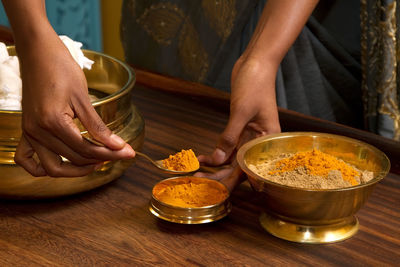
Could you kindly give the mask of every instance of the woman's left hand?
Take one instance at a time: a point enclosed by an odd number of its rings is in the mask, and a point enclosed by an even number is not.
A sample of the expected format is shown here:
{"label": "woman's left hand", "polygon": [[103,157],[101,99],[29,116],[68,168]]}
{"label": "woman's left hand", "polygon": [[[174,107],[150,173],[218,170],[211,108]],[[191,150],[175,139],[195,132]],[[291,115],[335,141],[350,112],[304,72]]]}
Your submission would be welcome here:
{"label": "woman's left hand", "polygon": [[226,183],[231,189],[240,182],[241,173],[234,158],[235,152],[240,146],[251,139],[256,137],[281,131],[279,122],[275,91],[275,79],[280,62],[301,31],[319,0],[268,0],[259,19],[257,26],[246,49],[236,63],[232,71],[230,116],[228,124],[220,137],[215,150],[210,156],[199,156],[199,161],[203,164],[214,166],[225,164],[231,164],[231,171],[226,170],[213,174],[199,173],[195,175],[213,177]]}
{"label": "woman's left hand", "polygon": [[223,164],[229,164],[230,168],[225,168],[215,173],[196,173],[195,176],[200,176],[212,178],[222,181],[231,191],[243,178],[239,167],[235,158],[236,151],[246,142],[258,136],[280,132],[280,127],[277,106],[275,98],[275,85],[276,67],[272,65],[269,69],[265,64],[261,65],[258,61],[250,61],[242,62],[240,59],[235,65],[232,73],[231,114],[226,128],[220,136],[216,148],[211,155],[200,155],[198,158],[201,164],[212,166],[219,166]]}

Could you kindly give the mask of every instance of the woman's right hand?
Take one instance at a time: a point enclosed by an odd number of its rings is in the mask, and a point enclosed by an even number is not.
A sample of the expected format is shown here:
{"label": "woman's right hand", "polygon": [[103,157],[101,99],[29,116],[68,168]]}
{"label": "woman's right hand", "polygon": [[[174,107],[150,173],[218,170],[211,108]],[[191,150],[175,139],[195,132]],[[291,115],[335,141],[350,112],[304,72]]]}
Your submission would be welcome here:
{"label": "woman's right hand", "polygon": [[[83,72],[74,60],[67,49],[53,29],[49,28],[43,38],[26,46],[16,46],[20,61],[23,84],[22,117],[22,136],[15,155],[15,162],[23,167],[34,176],[71,177],[84,176],[101,166],[102,162],[111,160],[127,159],[135,156],[134,150],[119,137],[110,131],[93,108],[89,99],[87,82]],[[94,145],[82,138],[80,131],[73,121],[74,118],[78,118],[82,124],[95,139],[105,145],[105,147]],[[69,162],[62,160],[61,156],[67,158]],[[34,159],[36,153],[38,161]]]}
{"label": "woman's right hand", "polygon": [[[6,12],[12,28],[17,52],[20,63],[21,76],[23,84],[22,112],[22,135],[15,156],[15,162],[19,164],[34,176],[73,177],[86,175],[102,165],[102,162],[123,159],[133,158],[135,154],[134,150],[120,138],[112,133],[103,122],[92,106],[89,98],[87,84],[84,74],[54,30],[47,18],[45,0],[1,0]],[[105,146],[96,146],[83,139],[78,128],[74,123],[73,118],[78,118],[91,135]],[[66,158],[70,161],[63,161],[62,157]]]}

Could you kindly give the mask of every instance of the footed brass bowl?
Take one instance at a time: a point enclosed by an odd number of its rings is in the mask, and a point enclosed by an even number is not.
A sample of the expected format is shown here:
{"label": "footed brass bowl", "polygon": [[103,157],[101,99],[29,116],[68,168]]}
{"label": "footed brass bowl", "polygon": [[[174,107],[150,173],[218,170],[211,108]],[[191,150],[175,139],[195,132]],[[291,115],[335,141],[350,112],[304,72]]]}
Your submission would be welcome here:
{"label": "footed brass bowl", "polygon": [[[260,218],[261,225],[271,234],[286,240],[304,243],[330,243],[344,240],[354,235],[358,230],[359,224],[355,214],[366,202],[376,184],[387,175],[390,168],[390,162],[386,155],[375,147],[360,141],[346,137],[331,134],[308,132],[288,132],[260,137],[250,141],[242,146],[237,153],[237,159],[240,166],[247,175],[252,188],[262,196],[265,211]],[[272,182],[260,176],[248,168],[249,164],[255,164],[266,159],[272,159],[283,153],[293,153],[311,150],[314,148],[337,157],[361,170],[367,170],[373,172],[374,178],[365,184],[345,188],[333,189],[306,189],[287,186]]]}
{"label": "footed brass bowl", "polygon": [[[83,177],[63,178],[39,177],[33,177],[21,167],[15,164],[13,159],[18,142],[21,135],[21,111],[0,110],[0,198],[15,199],[29,199],[50,198],[64,196],[86,191],[103,185],[119,177],[134,160],[125,160],[106,163],[101,169]],[[130,94],[135,82],[134,72],[128,65],[114,58],[104,54],[84,49],[84,55],[95,62],[90,70],[85,70],[85,74],[88,84],[90,94],[96,98],[92,103],[98,113],[109,128],[127,142],[136,150],[140,150],[144,140],[144,121],[136,108],[132,103]],[[80,128],[83,135],[88,134],[77,119],[76,123]],[[14,47],[8,47],[10,55],[15,53]]]}

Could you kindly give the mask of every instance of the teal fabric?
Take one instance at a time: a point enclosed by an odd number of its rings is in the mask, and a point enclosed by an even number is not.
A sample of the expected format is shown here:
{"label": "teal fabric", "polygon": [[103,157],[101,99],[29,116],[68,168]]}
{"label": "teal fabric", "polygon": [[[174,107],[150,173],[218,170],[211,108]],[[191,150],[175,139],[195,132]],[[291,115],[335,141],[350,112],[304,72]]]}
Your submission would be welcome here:
{"label": "teal fabric", "polygon": [[1,3],[0,1],[0,25],[9,26],[10,26],[9,23],[8,18],[7,20],[7,16]]}
{"label": "teal fabric", "polygon": [[[84,48],[99,51],[103,51],[102,42],[101,23],[100,2],[97,0],[70,0],[66,1],[60,0],[52,0],[50,1],[46,1],[46,9],[49,20],[56,32],[60,35],[66,35],[73,39],[82,43]],[[10,26],[5,11],[0,1],[0,25]]]}

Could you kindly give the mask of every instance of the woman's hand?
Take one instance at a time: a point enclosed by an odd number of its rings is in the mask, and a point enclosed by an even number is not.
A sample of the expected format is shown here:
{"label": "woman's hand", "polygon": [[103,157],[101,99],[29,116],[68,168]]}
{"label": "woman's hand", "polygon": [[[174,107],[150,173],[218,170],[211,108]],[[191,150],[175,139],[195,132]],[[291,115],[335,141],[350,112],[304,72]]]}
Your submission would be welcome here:
{"label": "woman's hand", "polygon": [[[12,27],[16,48],[20,63],[21,77],[23,82],[22,115],[22,136],[15,155],[15,162],[19,164],[34,176],[42,176],[47,175],[55,177],[83,176],[100,167],[103,161],[133,158],[135,154],[132,148],[121,139],[110,131],[95,111],[89,99],[87,83],[84,74],[47,20],[45,4],[45,0],[2,0]],[[78,128],[73,121],[76,117],[95,139],[105,145],[105,147],[96,146],[83,139]],[[62,161],[62,156],[70,161]]]}
{"label": "woman's hand", "polygon": [[297,37],[319,0],[268,0],[265,6],[256,28],[246,49],[236,63],[232,71],[231,86],[230,118],[226,127],[219,139],[216,148],[210,156],[199,155],[199,160],[202,164],[214,166],[224,164],[230,164],[232,168],[223,170],[214,174],[197,173],[196,176],[206,176],[218,179],[226,183],[231,190],[243,177],[234,158],[236,150],[244,143],[256,137],[281,131],[278,116],[275,92],[275,80],[279,65],[284,56]]}
{"label": "woman's hand", "polygon": [[231,112],[227,126],[220,136],[215,151],[210,155],[200,155],[198,158],[201,163],[210,166],[216,166],[229,163],[230,167],[213,174],[207,173],[197,173],[196,176],[204,176],[220,180],[227,185],[231,191],[235,186],[243,178],[239,167],[234,156],[237,149],[246,142],[256,137],[268,134],[280,132],[280,127],[276,102],[275,99],[275,82],[276,68],[272,65],[269,69],[266,64],[261,65],[257,60],[251,60],[243,61],[240,58],[235,65],[232,74],[232,79],[231,104],[230,108]]}
{"label": "woman's hand", "polygon": [[230,117],[227,125],[220,137],[213,155],[209,158],[201,157],[203,163],[215,166],[223,164],[228,160],[234,151],[244,143],[256,137],[268,134],[280,132],[280,126],[278,116],[277,106],[275,98],[275,79],[276,71],[273,66],[269,67],[265,64],[260,64],[260,62],[250,60],[242,62],[240,58],[235,65],[232,74],[232,83],[230,112]]}
{"label": "woman's hand", "polygon": [[[126,159],[134,157],[135,153],[131,147],[108,129],[94,109],[89,99],[87,82],[84,74],[56,33],[49,27],[43,37],[28,45],[21,46],[17,45],[17,51],[20,59],[21,75],[23,81],[22,118],[22,129],[23,133],[15,155],[15,162],[23,167],[34,176],[42,176],[47,175],[55,177],[84,176],[101,166],[103,161]],[[78,128],[72,120],[77,117],[82,124],[95,139],[105,145],[105,147],[96,146],[83,139]],[[69,162],[63,161],[61,156],[67,158]],[[34,154],[36,154],[39,161],[35,160]]]}

